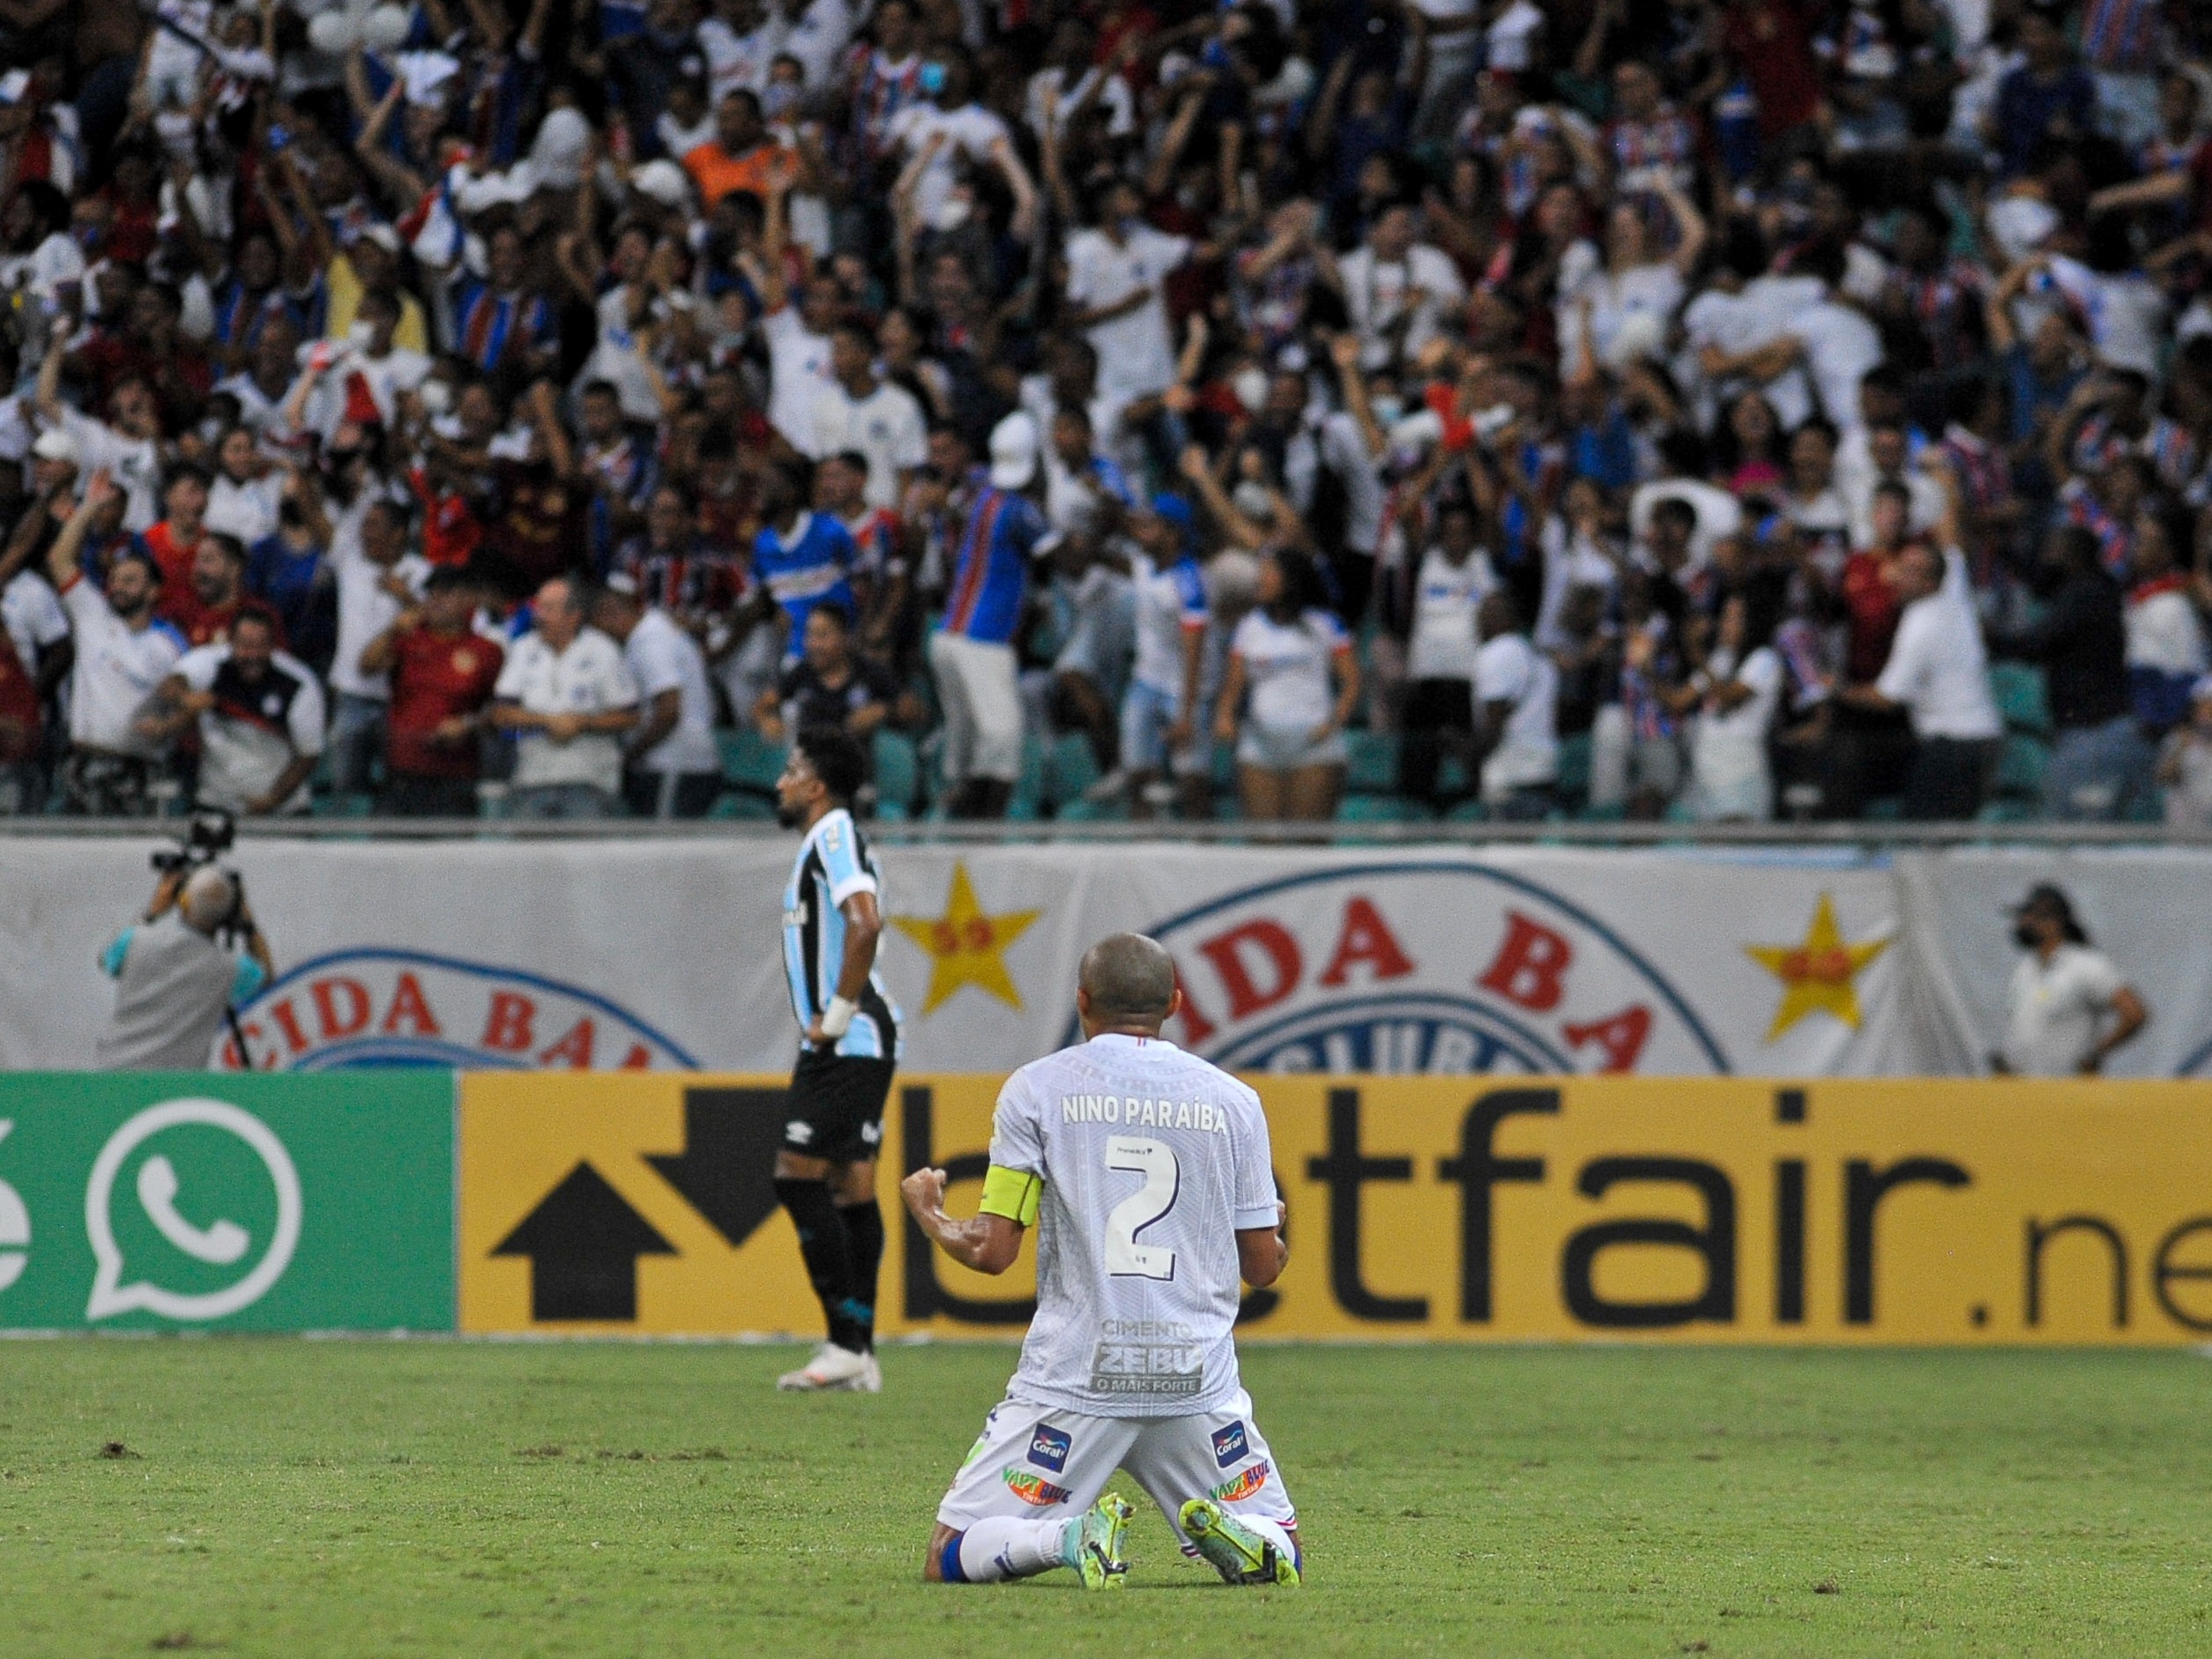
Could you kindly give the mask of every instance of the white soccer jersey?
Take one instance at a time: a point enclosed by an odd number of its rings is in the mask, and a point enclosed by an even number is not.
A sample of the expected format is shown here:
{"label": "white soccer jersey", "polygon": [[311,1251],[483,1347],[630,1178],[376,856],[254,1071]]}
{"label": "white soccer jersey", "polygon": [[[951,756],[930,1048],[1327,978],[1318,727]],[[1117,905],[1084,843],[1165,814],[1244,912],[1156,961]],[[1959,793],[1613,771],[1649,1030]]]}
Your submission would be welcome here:
{"label": "white soccer jersey", "polygon": [[1165,1041],[1109,1033],[1031,1063],[1009,1077],[996,1104],[990,1164],[1042,1178],[1037,1229],[1038,1305],[1009,1397],[1106,1417],[1143,1417],[1206,1414],[1236,1395],[1240,1387],[1232,1330],[1240,1298],[1236,1231],[1274,1226],[1278,1217],[1267,1124],[1256,1093],[1225,1072]]}

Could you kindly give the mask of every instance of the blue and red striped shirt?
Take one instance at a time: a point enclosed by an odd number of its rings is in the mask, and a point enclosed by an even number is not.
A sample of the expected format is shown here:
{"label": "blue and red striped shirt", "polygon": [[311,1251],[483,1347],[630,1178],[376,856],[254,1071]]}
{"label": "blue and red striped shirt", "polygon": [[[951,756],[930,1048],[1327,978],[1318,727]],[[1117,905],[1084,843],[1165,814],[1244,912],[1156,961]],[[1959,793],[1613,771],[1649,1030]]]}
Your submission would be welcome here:
{"label": "blue and red striped shirt", "polygon": [[979,482],[959,539],[943,631],[984,643],[1008,643],[1018,624],[1032,554],[1047,528],[1041,511],[1027,497]]}

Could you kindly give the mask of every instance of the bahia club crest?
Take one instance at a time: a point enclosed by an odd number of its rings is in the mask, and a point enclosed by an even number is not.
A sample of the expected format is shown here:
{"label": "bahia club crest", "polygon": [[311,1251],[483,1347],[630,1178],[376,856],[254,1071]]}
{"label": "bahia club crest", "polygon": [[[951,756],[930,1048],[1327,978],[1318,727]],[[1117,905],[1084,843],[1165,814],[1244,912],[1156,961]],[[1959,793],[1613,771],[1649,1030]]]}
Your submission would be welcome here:
{"label": "bahia club crest", "polygon": [[1722,1051],[1683,998],[1656,967],[1590,913],[1523,876],[1482,864],[1405,860],[1334,868],[1244,888],[1150,928],[1174,957],[1187,1002],[1167,1035],[1224,1068],[1249,1072],[1413,1075],[1612,1073],[1715,1075],[1730,1069]]}
{"label": "bahia club crest", "polygon": [[[585,988],[506,967],[406,950],[370,948],[336,952],[305,962],[272,982],[238,1013],[254,1069],[306,1071],[396,1067],[579,1070],[696,1069],[689,1053],[616,1003]],[[235,1041],[227,1033],[218,1043],[213,1065],[227,1071],[243,1068]]]}

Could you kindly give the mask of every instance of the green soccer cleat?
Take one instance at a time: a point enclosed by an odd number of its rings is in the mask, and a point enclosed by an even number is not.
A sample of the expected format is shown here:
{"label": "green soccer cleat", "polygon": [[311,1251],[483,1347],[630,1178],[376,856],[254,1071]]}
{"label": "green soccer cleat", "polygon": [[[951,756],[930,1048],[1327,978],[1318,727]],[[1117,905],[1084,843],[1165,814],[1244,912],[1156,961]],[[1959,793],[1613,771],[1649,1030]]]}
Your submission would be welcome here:
{"label": "green soccer cleat", "polygon": [[1270,1584],[1294,1587],[1300,1583],[1300,1575],[1294,1559],[1245,1526],[1210,1499],[1198,1499],[1184,1503],[1178,1516],[1181,1529],[1203,1559],[1215,1567],[1225,1582],[1237,1585]]}
{"label": "green soccer cleat", "polygon": [[1062,1563],[1078,1572],[1087,1590],[1100,1590],[1121,1588],[1125,1581],[1128,1565],[1122,1553],[1123,1537],[1134,1512],[1130,1505],[1118,1495],[1107,1494],[1068,1528],[1062,1544]]}

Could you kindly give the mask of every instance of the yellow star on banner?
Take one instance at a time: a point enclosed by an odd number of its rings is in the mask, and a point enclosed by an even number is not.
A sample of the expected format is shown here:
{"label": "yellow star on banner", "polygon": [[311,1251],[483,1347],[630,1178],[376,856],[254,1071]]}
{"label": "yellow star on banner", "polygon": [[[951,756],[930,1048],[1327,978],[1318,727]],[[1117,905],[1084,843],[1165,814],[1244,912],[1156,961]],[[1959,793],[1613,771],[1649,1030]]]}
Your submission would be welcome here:
{"label": "yellow star on banner", "polygon": [[963,860],[957,861],[952,875],[945,915],[934,920],[911,917],[892,917],[891,923],[932,957],[932,974],[923,1013],[932,1012],[964,986],[973,985],[1018,1010],[1023,1003],[1004,962],[1004,953],[1042,913],[1037,910],[987,916],[979,904]]}
{"label": "yellow star on banner", "polygon": [[1804,941],[1797,946],[1745,946],[1746,953],[1779,979],[1785,989],[1765,1040],[1771,1043],[1809,1013],[1826,1012],[1855,1030],[1861,1021],[1854,977],[1883,951],[1889,941],[1886,937],[1854,944],[1845,942],[1838,927],[1830,894],[1823,891]]}

